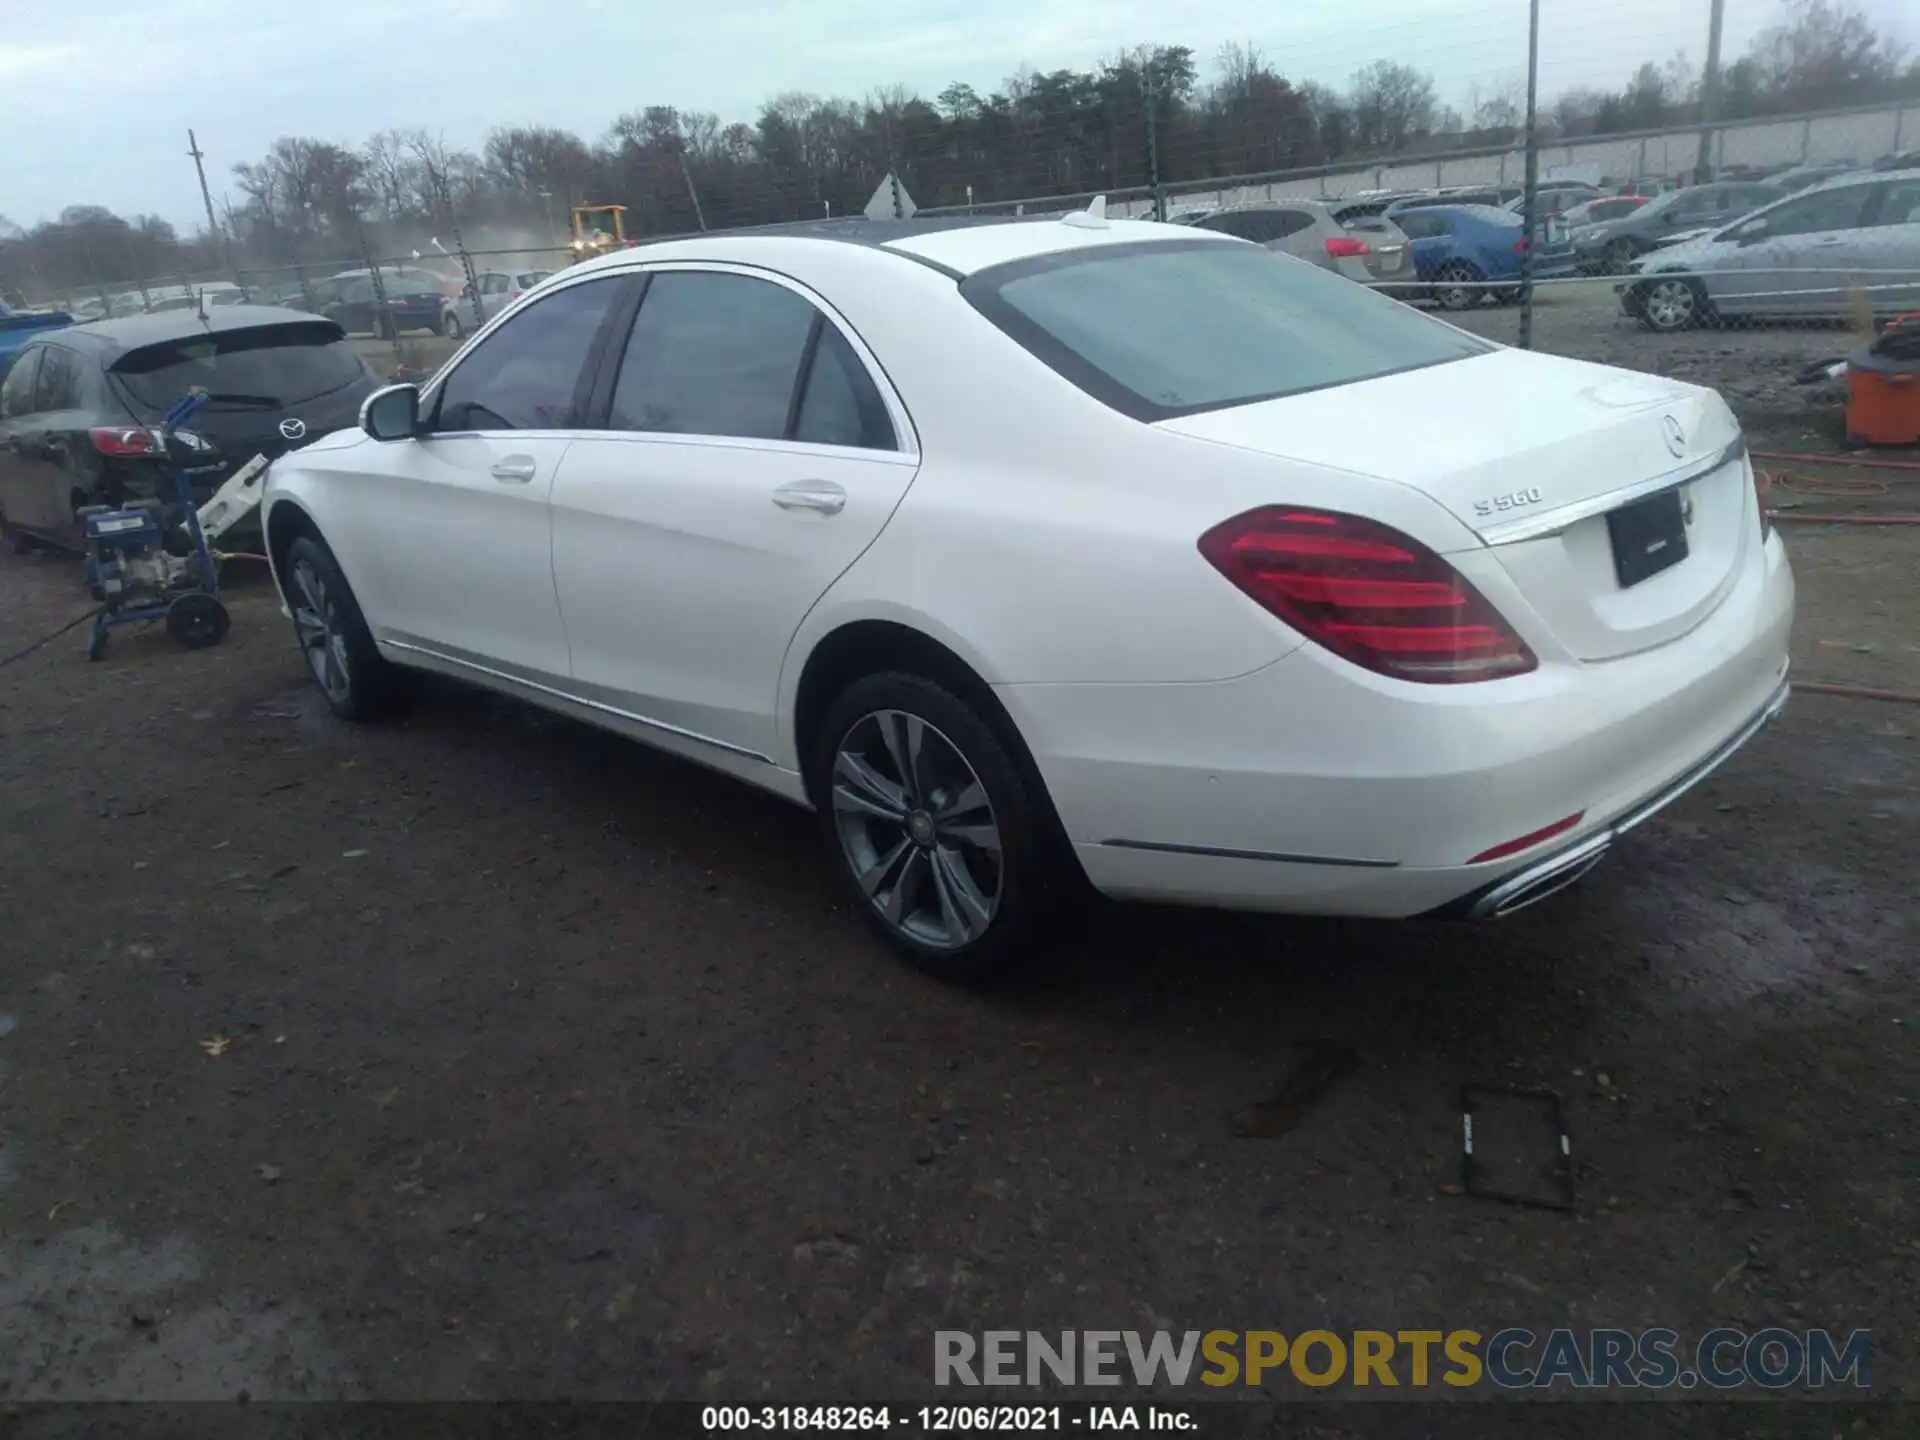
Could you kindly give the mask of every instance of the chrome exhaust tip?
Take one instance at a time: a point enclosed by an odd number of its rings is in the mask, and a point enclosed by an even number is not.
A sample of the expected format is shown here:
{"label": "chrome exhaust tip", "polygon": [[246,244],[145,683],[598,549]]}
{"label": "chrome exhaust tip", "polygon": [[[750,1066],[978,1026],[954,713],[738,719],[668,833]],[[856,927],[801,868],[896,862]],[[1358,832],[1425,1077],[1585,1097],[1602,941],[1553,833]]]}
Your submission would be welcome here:
{"label": "chrome exhaust tip", "polygon": [[1583,845],[1520,872],[1482,895],[1469,912],[1470,919],[1487,919],[1504,917],[1544,899],[1576,883],[1603,859],[1611,847],[1613,832],[1605,832]]}

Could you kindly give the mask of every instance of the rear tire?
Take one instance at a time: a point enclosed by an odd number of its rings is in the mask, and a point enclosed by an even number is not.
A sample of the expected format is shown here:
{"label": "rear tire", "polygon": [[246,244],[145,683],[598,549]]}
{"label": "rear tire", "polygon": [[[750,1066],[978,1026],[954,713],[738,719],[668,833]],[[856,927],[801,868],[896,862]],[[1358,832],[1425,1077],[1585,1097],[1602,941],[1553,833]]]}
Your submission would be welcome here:
{"label": "rear tire", "polygon": [[1483,277],[1475,267],[1464,262],[1453,262],[1439,272],[1434,290],[1435,299],[1441,308],[1451,311],[1466,310],[1479,305],[1485,292],[1475,286]]}
{"label": "rear tire", "polygon": [[854,907],[893,949],[923,971],[945,981],[975,984],[1005,970],[1035,935],[1053,868],[1042,798],[1034,795],[989,719],[943,686],[920,675],[889,670],[856,680],[827,709],[808,768],[823,838]]}
{"label": "rear tire", "polygon": [[464,331],[462,323],[457,314],[450,310],[443,317],[440,333],[446,339],[457,342],[463,338]]}
{"label": "rear tire", "polygon": [[317,538],[301,535],[288,549],[285,565],[284,597],[293,613],[296,638],[310,672],[334,713],[347,720],[368,721],[393,712],[402,700],[401,674],[380,656],[356,600],[331,551]]}

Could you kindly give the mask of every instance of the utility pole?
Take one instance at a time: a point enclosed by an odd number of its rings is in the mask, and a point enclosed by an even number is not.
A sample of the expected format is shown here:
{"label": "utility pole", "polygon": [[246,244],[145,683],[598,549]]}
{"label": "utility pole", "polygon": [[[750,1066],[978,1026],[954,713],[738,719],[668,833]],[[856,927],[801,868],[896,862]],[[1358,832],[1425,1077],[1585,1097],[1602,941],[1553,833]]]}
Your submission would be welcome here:
{"label": "utility pole", "polygon": [[1695,177],[1702,183],[1713,180],[1716,170],[1713,159],[1714,123],[1718,117],[1724,8],[1724,0],[1710,0],[1710,15],[1708,45],[1701,90],[1701,121]]}
{"label": "utility pole", "polygon": [[689,196],[694,208],[697,222],[701,231],[705,232],[708,228],[700,201],[686,157],[684,141],[677,148],[677,158]]}
{"label": "utility pole", "polygon": [[1540,0],[1530,0],[1528,73],[1525,124],[1525,156],[1523,213],[1525,246],[1522,252],[1521,277],[1521,304],[1518,345],[1523,350],[1532,348],[1534,301],[1533,270],[1537,236],[1538,140],[1537,109]]}
{"label": "utility pole", "polygon": [[1150,51],[1142,60],[1143,86],[1146,109],[1146,129],[1150,183],[1153,200],[1153,216],[1156,221],[1165,221],[1165,205],[1160,180],[1159,153],[1157,144],[1156,109],[1153,82],[1153,56]]}
{"label": "utility pole", "polygon": [[204,153],[199,149],[194,132],[190,128],[189,135],[190,148],[188,154],[195,164],[210,234],[219,240],[228,270],[232,273],[236,284],[241,284],[241,278],[233,256],[230,239],[221,229],[216,217],[203,165]]}

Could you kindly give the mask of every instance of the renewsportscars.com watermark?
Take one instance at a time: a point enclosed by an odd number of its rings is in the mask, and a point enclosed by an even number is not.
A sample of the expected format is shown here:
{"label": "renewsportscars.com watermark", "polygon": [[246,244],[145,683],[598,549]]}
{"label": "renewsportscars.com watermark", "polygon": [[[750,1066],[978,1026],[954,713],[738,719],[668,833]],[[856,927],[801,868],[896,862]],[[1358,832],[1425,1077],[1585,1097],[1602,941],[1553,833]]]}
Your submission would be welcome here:
{"label": "renewsportscars.com watermark", "polygon": [[1554,1329],[1544,1334],[1513,1327],[1486,1334],[1473,1330],[1331,1331],[1094,1331],[938,1331],[934,1338],[934,1378],[937,1386],[1109,1386],[1310,1387],[1424,1387],[1601,1390],[1871,1387],[1872,1333],[1770,1327],[1750,1332],[1726,1327],[1708,1332],[1689,1346],[1674,1329]]}

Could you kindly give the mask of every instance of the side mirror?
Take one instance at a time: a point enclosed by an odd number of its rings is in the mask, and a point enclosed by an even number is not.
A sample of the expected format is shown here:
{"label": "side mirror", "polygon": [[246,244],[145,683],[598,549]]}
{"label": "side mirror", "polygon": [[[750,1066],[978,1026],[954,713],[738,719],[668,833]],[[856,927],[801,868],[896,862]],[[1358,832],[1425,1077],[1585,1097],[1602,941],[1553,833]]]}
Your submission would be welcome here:
{"label": "side mirror", "polygon": [[395,384],[376,391],[363,402],[359,417],[360,426],[372,438],[380,442],[414,438],[419,432],[419,387],[413,384]]}

